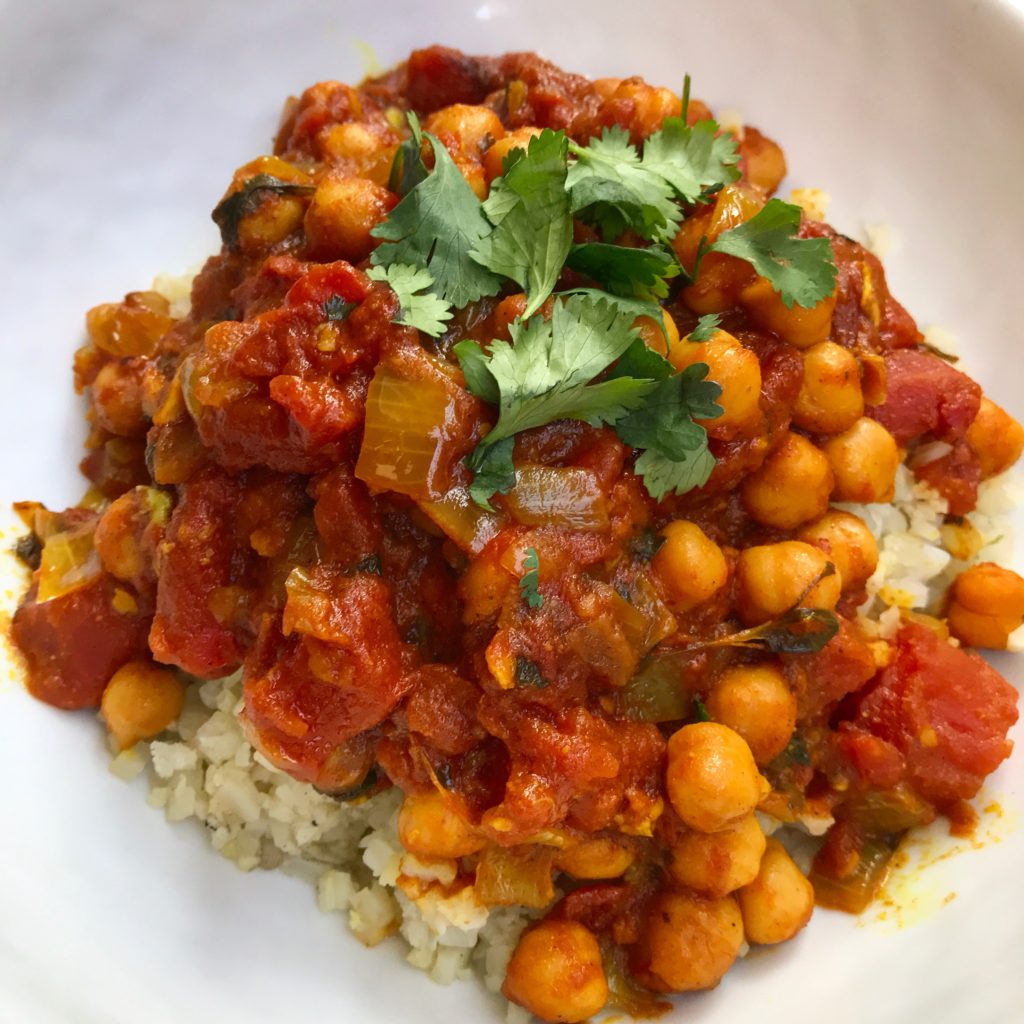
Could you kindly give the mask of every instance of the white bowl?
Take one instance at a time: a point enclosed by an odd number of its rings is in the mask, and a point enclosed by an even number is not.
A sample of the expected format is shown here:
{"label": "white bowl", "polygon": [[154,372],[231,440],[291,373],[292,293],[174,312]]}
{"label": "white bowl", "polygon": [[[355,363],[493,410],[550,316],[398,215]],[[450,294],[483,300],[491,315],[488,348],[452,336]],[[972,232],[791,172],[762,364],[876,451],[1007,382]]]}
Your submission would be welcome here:
{"label": "white bowl", "polygon": [[[40,0],[0,7],[0,165],[3,169],[0,419],[2,499],[36,498],[61,507],[82,493],[75,469],[84,428],[68,371],[86,307],[148,285],[155,272],[198,264],[218,243],[208,214],[237,165],[269,148],[282,100],[320,78],[358,79],[367,70],[357,43],[368,42],[386,66],[417,46],[439,41],[481,53],[534,48],[570,68],[593,74],[640,74],[675,87],[689,70],[696,94],[717,108],[732,107],[785,146],[793,185],[819,185],[834,196],[829,220],[851,235],[878,221],[893,225],[901,242],[887,262],[895,292],[923,324],[939,323],[961,338],[967,366],[997,401],[1024,415],[1020,236],[1023,223],[1024,22],[1018,10],[996,2],[877,0],[702,3],[521,0],[298,4],[195,0],[117,5],[105,0]],[[366,951],[336,918],[317,914],[309,887],[279,873],[243,874],[213,853],[197,826],[170,827],[144,804],[141,785],[125,785],[108,774],[100,729],[89,715],[53,711],[0,681],[0,759],[5,768],[0,866],[0,1019],[13,1022],[211,1022],[499,1020],[501,1010],[472,983],[442,989],[402,963],[398,944]],[[821,912],[794,943],[750,956],[716,991],[683,1001],[679,1021],[833,1022],[1006,1024],[1024,1019],[1024,835],[1014,825],[1024,799],[1024,750],[987,784],[1007,813],[993,828],[1005,837],[928,869],[899,898],[919,902],[906,927]],[[1006,658],[1000,667],[1020,679],[1022,662]]]}

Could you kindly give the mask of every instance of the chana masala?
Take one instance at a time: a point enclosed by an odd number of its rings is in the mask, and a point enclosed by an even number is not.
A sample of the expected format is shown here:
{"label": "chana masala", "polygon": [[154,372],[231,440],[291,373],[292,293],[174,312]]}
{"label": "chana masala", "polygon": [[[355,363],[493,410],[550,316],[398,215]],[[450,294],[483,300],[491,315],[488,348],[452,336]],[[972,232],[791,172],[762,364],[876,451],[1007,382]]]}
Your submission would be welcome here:
{"label": "chana masala", "polygon": [[[1007,471],[1024,448],[1024,430],[918,331],[871,252],[775,193],[787,169],[781,147],[753,127],[722,129],[703,102],[636,78],[587,80],[529,53],[482,59],[435,46],[357,87],[323,81],[286,104],[273,152],[239,168],[213,214],[224,243],[196,277],[182,318],[153,290],[91,309],[74,365],[76,388],[89,396],[85,499],[61,513],[23,502],[20,555],[35,571],[12,626],[34,696],[60,708],[98,708],[121,749],[162,734],[180,714],[187,687],[242,671],[244,733],[266,761],[342,802],[362,803],[393,786],[403,794],[397,834],[419,861],[452,866],[446,893],[469,888],[480,905],[529,907],[533,917],[508,961],[504,995],[546,1021],[582,1021],[608,1005],[643,1015],[662,1009],[664,994],[715,987],[747,945],[785,942],[807,925],[814,903],[858,912],[869,904],[903,835],[943,814],[962,824],[967,802],[1010,751],[1017,692],[970,647],[1005,649],[1024,619],[1024,579],[990,561],[965,568],[931,612],[885,609],[869,591],[879,545],[858,509],[890,500],[904,466],[946,507],[949,527],[967,532],[981,482]],[[823,833],[808,876],[768,826],[811,822]]]}

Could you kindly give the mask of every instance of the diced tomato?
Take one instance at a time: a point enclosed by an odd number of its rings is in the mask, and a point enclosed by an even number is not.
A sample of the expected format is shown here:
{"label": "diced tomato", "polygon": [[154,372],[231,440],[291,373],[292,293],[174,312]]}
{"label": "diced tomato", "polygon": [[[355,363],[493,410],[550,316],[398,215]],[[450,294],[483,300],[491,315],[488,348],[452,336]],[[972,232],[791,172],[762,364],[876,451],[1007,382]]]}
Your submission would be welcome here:
{"label": "diced tomato", "polygon": [[793,675],[802,719],[813,718],[842,698],[858,689],[875,674],[876,668],[872,652],[855,624],[845,618],[839,617],[840,631],[818,653],[809,655],[784,656]]}
{"label": "diced tomato", "polygon": [[949,514],[962,516],[972,512],[977,503],[978,488],[981,478],[981,464],[978,456],[965,440],[958,440],[951,451],[939,458],[914,467],[914,473],[917,478],[927,483],[948,500]]}
{"label": "diced tomato", "polygon": [[834,745],[837,751],[856,771],[861,781],[868,785],[883,789],[893,788],[902,778],[907,763],[896,746],[884,739],[844,721],[834,736]]}
{"label": "diced tomato", "polygon": [[905,624],[897,637],[897,658],[881,674],[877,684],[861,701],[853,724],[894,745],[906,758],[908,779],[923,797],[939,804],[974,796],[984,779],[1009,755],[1012,746],[1006,734],[1017,719],[1017,692],[978,655],[950,645],[929,628],[913,623]]}
{"label": "diced tomato", "polygon": [[309,264],[302,275],[290,288],[285,296],[285,305],[296,306],[307,303],[311,303],[321,306],[331,298],[338,297],[347,302],[361,302],[366,298],[368,283],[366,277],[346,262],[341,260],[323,264]]}
{"label": "diced tomato", "polygon": [[963,436],[977,414],[981,399],[981,389],[974,381],[937,356],[912,350],[899,350],[886,354],[887,394],[885,404],[868,408],[868,414],[887,428],[901,446],[926,435],[942,440],[953,441]]}

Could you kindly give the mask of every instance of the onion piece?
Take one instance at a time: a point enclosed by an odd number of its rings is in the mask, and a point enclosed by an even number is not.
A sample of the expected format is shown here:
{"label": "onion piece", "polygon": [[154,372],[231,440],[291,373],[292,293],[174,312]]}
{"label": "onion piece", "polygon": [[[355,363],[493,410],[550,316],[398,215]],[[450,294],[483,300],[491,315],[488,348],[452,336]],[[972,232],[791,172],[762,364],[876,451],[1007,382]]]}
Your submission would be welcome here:
{"label": "onion piece", "polygon": [[504,503],[512,517],[521,524],[531,526],[559,526],[588,531],[601,531],[607,529],[609,524],[606,500],[594,473],[582,467],[553,467],[538,465],[527,465],[517,468],[516,486],[504,497]]}

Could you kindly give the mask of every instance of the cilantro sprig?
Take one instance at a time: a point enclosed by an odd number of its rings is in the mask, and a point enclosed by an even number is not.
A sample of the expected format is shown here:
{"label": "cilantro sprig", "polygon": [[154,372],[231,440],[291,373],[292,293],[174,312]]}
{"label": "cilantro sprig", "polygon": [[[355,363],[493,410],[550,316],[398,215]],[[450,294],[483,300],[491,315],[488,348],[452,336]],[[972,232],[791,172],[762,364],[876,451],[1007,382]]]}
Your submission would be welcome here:
{"label": "cilantro sprig", "polygon": [[522,565],[526,571],[519,581],[520,595],[525,604],[531,609],[540,608],[544,603],[544,597],[539,592],[539,570],[540,566],[538,554],[534,546],[526,549]]}
{"label": "cilantro sprig", "polygon": [[399,301],[400,310],[393,322],[415,328],[431,336],[439,336],[445,329],[446,322],[452,318],[451,306],[429,290],[436,283],[427,269],[407,264],[395,263],[386,267],[378,266],[369,268],[366,275],[373,280],[384,282],[391,287]]}

